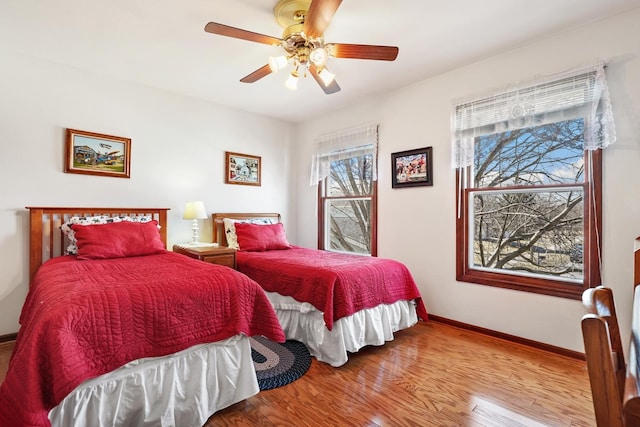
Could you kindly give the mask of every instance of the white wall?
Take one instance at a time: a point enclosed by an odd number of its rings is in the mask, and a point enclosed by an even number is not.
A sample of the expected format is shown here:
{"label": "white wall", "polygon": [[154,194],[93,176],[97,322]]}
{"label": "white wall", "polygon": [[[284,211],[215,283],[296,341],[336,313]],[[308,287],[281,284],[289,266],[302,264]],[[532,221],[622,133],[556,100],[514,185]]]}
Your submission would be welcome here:
{"label": "white wall", "polygon": [[[380,124],[379,167],[379,220],[378,224],[379,256],[399,259],[407,264],[415,277],[429,311],[440,316],[568,349],[583,351],[580,321],[584,309],[579,301],[538,295],[455,281],[455,185],[450,152],[450,117],[453,99],[480,93],[541,74],[560,72],[596,58],[608,59],[608,77],[617,128],[618,142],[604,152],[603,216],[604,283],[615,290],[623,336],[627,336],[631,313],[633,241],[640,233],[640,179],[637,171],[640,160],[640,9],[633,12],[549,37],[490,59],[461,68],[393,92],[363,100],[356,105],[302,124],[298,128],[296,152],[291,155],[298,160],[298,244],[314,247],[316,240],[316,188],[308,186],[309,166],[313,139],[319,134],[376,121]],[[433,145],[434,165],[434,187],[391,189],[390,153]]]}
{"label": "white wall", "polygon": [[[484,91],[539,74],[562,71],[597,57],[609,60],[608,72],[619,141],[604,154],[604,283],[614,288],[624,336],[630,323],[633,239],[640,234],[640,203],[637,167],[640,163],[640,35],[640,9],[630,13],[567,32],[381,96],[364,99],[353,106],[293,127],[289,124],[54,64],[0,51],[0,289],[0,335],[18,331],[18,316],[28,288],[27,206],[137,206],[170,207],[169,244],[189,240],[191,223],[180,218],[185,201],[202,199],[209,211],[282,211],[290,240],[304,246],[316,246],[316,188],[308,186],[312,141],[319,134],[371,122],[380,122],[379,175],[379,256],[397,258],[407,264],[415,276],[430,313],[565,348],[583,351],[579,323],[583,311],[579,301],[536,295],[455,281],[455,204],[454,173],[450,166],[450,118],[452,99]],[[64,131],[67,127],[132,138],[131,179],[96,177],[63,173]],[[390,153],[425,146],[434,146],[434,187],[391,189]],[[263,156],[262,187],[224,185],[223,180],[225,150]],[[210,235],[210,221],[201,223],[202,241]]]}
{"label": "white wall", "polygon": [[[286,225],[296,220],[289,211],[290,202],[286,189],[291,179],[287,154],[292,128],[290,124],[133,84],[83,72],[72,68],[0,51],[0,227],[0,335],[17,332],[18,318],[28,287],[28,216],[25,206],[169,207],[168,234],[169,244],[188,241],[191,237],[191,222],[180,219],[186,201],[203,200],[208,212],[241,211],[276,211],[282,213]],[[131,179],[126,179],[63,173],[65,128],[71,128],[131,138]],[[262,187],[224,184],[225,150],[262,156]],[[201,241],[211,241],[211,220],[203,220],[200,225]],[[288,235],[294,242],[295,234],[292,229]]]}

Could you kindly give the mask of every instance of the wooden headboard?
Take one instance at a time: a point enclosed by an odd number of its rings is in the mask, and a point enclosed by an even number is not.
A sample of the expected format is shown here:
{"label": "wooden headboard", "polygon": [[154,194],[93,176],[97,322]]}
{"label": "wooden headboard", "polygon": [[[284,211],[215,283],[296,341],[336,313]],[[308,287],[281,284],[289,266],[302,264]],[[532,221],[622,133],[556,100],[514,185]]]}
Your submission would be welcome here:
{"label": "wooden headboard", "polygon": [[120,216],[131,216],[150,215],[161,225],[160,232],[161,238],[166,247],[167,241],[167,212],[170,208],[98,208],[76,207],[26,207],[30,212],[29,243],[29,269],[31,282],[40,265],[47,260],[56,256],[63,255],[69,242],[60,229],[61,225],[73,216],[93,216],[97,215]]}
{"label": "wooden headboard", "polygon": [[243,220],[259,218],[271,218],[277,220],[277,222],[281,222],[281,217],[279,213],[214,213],[212,216],[213,223],[212,232],[212,242],[217,243],[221,246],[227,246],[226,234],[224,227],[223,219],[226,218],[237,220]]}

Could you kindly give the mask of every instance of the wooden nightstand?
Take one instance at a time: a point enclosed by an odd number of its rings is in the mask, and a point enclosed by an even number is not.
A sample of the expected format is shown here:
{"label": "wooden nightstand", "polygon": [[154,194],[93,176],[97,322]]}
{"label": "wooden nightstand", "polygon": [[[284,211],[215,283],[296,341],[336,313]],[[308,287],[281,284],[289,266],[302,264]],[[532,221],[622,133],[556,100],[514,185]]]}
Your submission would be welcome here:
{"label": "wooden nightstand", "polygon": [[214,264],[222,265],[230,267],[234,269],[236,268],[236,250],[228,247],[202,246],[192,246],[173,245],[173,252],[185,255],[195,259]]}

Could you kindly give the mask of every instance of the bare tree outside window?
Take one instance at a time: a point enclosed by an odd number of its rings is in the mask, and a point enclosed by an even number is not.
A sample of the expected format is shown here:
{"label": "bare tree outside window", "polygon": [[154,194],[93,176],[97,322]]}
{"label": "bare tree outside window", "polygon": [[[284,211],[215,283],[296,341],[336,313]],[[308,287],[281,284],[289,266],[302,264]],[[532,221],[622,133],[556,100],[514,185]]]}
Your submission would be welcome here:
{"label": "bare tree outside window", "polygon": [[361,254],[375,255],[372,239],[373,233],[373,204],[375,189],[375,182],[372,178],[372,167],[373,155],[369,154],[332,161],[330,171],[322,187],[322,199],[325,225],[324,229],[325,233],[324,248],[337,251]]}
{"label": "bare tree outside window", "polygon": [[600,276],[599,260],[600,252],[599,239],[601,200],[601,150],[584,151],[585,117],[571,119],[477,136],[474,145],[472,165],[458,171],[456,176],[462,190],[457,200],[459,208],[456,218],[457,250],[456,279],[463,281],[569,298],[580,298],[584,289],[599,284]]}
{"label": "bare tree outside window", "polygon": [[584,161],[583,140],[584,122],[581,118],[479,137],[476,140],[470,205],[473,228],[473,266],[477,267],[582,281],[583,276],[583,260],[582,253],[584,230]]}

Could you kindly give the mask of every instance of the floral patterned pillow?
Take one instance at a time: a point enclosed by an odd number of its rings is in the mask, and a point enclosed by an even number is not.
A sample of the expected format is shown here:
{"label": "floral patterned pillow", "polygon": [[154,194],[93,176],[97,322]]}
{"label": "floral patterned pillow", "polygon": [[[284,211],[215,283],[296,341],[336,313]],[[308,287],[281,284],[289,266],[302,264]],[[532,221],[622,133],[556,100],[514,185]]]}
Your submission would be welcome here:
{"label": "floral patterned pillow", "polygon": [[61,225],[61,229],[69,241],[65,254],[70,255],[76,255],[78,252],[77,240],[75,236],[75,233],[71,226],[75,224],[84,225],[95,225],[112,223],[125,221],[136,222],[148,222],[153,219],[151,215],[128,216],[114,217],[107,215],[98,215],[96,216],[76,216],[72,217],[67,221]]}
{"label": "floral patterned pillow", "polygon": [[270,218],[256,218],[244,220],[237,220],[225,218],[223,220],[227,242],[227,246],[234,249],[239,250],[240,248],[237,240],[237,236],[235,227],[235,223],[238,222],[254,224],[262,225],[269,224],[276,224],[278,219]]}

